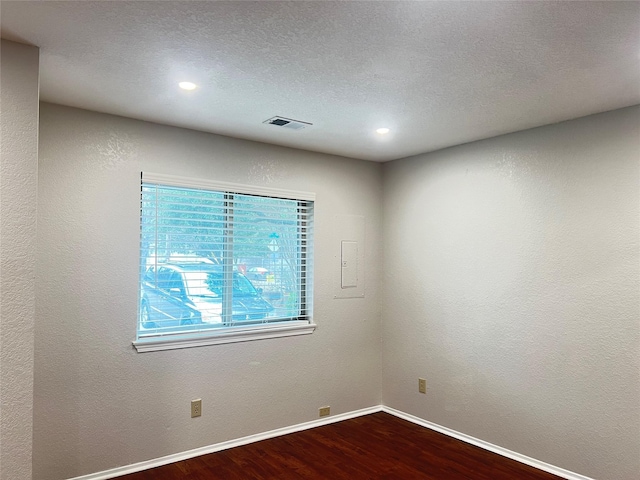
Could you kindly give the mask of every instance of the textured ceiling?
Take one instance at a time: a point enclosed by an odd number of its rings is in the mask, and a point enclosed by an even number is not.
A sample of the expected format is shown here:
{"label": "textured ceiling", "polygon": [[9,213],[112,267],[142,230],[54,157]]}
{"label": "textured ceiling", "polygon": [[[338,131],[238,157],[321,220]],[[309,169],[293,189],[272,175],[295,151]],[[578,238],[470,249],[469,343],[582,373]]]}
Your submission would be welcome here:
{"label": "textured ceiling", "polygon": [[[41,47],[41,98],[46,101],[248,139],[376,161],[390,160],[492,136],[640,103],[640,2],[524,2],[317,1],[309,2],[247,1],[218,2],[172,1],[1,1],[2,37]],[[313,123],[312,127],[297,132],[261,123],[275,114]],[[187,79],[200,85],[193,93],[179,90],[176,82]],[[374,132],[378,126],[392,129],[384,138]]]}

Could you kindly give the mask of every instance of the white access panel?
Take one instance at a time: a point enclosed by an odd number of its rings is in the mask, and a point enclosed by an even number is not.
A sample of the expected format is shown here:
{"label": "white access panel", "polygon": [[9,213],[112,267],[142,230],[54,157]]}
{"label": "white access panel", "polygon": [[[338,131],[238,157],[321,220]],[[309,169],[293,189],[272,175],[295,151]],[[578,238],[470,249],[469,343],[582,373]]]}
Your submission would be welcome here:
{"label": "white access panel", "polygon": [[356,288],[358,281],[358,244],[354,241],[341,241],[341,286],[343,289],[348,288]]}
{"label": "white access panel", "polygon": [[334,264],[333,271],[335,280],[334,299],[363,298],[365,294],[365,217],[361,215],[352,215],[344,214],[334,216],[333,234]]}

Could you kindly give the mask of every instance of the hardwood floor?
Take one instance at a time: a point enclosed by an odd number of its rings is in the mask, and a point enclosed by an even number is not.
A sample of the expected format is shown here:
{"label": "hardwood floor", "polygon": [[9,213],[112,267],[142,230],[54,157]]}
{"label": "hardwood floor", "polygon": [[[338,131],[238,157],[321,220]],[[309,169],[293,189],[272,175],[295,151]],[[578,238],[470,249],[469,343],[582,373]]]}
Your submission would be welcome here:
{"label": "hardwood floor", "polygon": [[382,412],[254,443],[121,477],[126,480],[162,480],[185,479],[194,480],[217,479],[231,480],[264,479],[336,479],[397,479],[480,480],[551,480],[560,478],[411,423]]}

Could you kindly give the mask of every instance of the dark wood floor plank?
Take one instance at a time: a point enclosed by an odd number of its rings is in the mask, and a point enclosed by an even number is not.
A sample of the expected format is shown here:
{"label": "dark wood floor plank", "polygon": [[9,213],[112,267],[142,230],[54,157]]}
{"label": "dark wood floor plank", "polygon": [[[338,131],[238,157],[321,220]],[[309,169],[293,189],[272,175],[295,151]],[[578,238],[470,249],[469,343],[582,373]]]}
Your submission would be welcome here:
{"label": "dark wood floor plank", "polygon": [[413,479],[420,480],[560,480],[558,477],[384,413],[376,413],[219,452],[124,476],[122,480],[266,480],[270,479],[287,480],[315,479],[348,480],[368,479],[383,480]]}

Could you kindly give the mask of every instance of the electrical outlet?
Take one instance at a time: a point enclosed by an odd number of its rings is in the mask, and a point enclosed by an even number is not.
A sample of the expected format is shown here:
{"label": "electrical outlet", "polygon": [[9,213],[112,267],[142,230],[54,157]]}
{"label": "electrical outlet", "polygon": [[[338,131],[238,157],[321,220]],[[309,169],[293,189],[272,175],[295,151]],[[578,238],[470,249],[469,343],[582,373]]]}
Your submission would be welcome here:
{"label": "electrical outlet", "polygon": [[418,380],[418,389],[419,393],[426,394],[426,379],[420,378]]}
{"label": "electrical outlet", "polygon": [[198,417],[202,415],[202,400],[200,399],[195,399],[191,401],[191,418]]}
{"label": "electrical outlet", "polygon": [[319,417],[322,417],[330,415],[330,407],[328,406],[324,407],[319,408]]}

